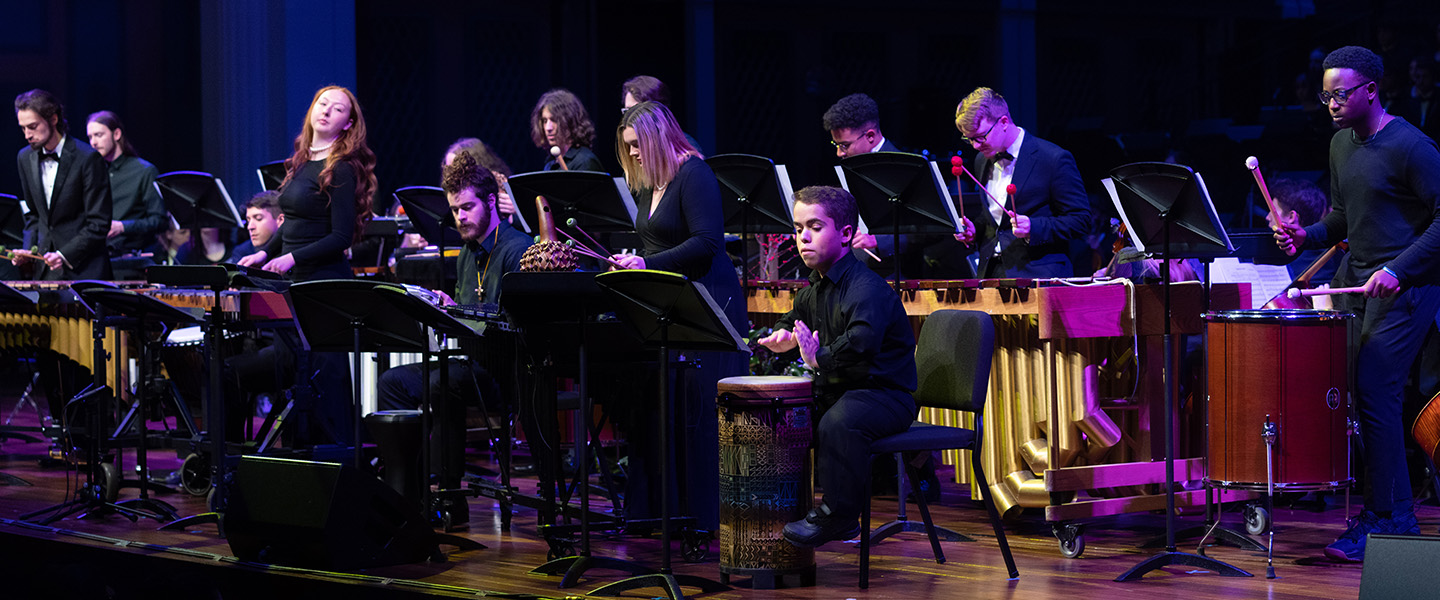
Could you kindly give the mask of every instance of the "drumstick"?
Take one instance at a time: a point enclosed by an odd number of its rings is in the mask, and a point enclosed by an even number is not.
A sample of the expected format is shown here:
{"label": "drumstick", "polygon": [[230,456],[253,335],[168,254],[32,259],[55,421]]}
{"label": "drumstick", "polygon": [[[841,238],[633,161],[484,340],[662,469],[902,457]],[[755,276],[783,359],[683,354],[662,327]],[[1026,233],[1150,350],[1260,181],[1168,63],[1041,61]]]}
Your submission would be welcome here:
{"label": "drumstick", "polygon": [[25,250],[15,249],[17,250],[9,250],[10,254],[16,256],[33,260],[43,261],[45,260],[43,256],[35,254]]}
{"label": "drumstick", "polygon": [[1303,297],[1349,293],[1364,293],[1364,287],[1348,287],[1344,288],[1301,289],[1297,288],[1292,288],[1287,291],[1287,296],[1292,299],[1296,299]]}
{"label": "drumstick", "polygon": [[598,251],[607,255],[615,254],[607,250],[602,244],[582,228],[579,226],[577,221],[573,217],[566,220],[566,226],[573,227],[593,243]]}
{"label": "drumstick", "polygon": [[1005,207],[1004,203],[999,200],[970,172],[963,166],[963,158],[959,155],[952,157],[952,170],[957,168],[971,179],[989,199],[997,205],[1004,211]]}
{"label": "drumstick", "polygon": [[555,157],[560,169],[568,171],[568,167],[563,156],[559,146],[552,146],[550,150],[551,155]]}
{"label": "drumstick", "polygon": [[1015,196],[1017,191],[1017,186],[1012,183],[1007,185],[1006,190],[1007,195],[1009,198],[1011,207],[1010,211],[1015,214],[1018,214],[1018,210],[1016,207],[1016,200]]}
{"label": "drumstick", "polygon": [[618,268],[624,269],[625,267],[616,261],[593,250],[585,246],[577,239],[562,229],[558,229],[559,232],[571,239],[574,244],[571,249],[583,255],[604,261]]}
{"label": "drumstick", "polygon": [[1278,228],[1280,220],[1280,214],[1269,192],[1264,178],[1262,173],[1259,169],[1259,164],[1258,160],[1255,156],[1251,156],[1246,159],[1245,164],[1255,179],[1269,210],[1273,220]]}

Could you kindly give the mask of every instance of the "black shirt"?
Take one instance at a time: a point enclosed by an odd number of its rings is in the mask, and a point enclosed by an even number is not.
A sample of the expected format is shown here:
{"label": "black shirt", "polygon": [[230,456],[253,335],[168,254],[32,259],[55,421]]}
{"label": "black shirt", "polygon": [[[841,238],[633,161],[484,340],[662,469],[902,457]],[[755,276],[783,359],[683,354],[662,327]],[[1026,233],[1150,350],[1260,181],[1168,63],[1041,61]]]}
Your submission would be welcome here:
{"label": "black shirt", "polygon": [[1307,248],[1326,248],[1343,239],[1350,240],[1347,266],[1335,282],[1339,286],[1364,285],[1370,275],[1388,265],[1406,287],[1431,284],[1440,279],[1440,197],[1440,155],[1436,143],[1403,119],[1397,117],[1368,139],[1359,139],[1352,129],[1343,129],[1334,135],[1330,146],[1331,190],[1332,210],[1318,222],[1305,228]]}
{"label": "black shirt", "polygon": [[[575,146],[569,149],[563,156],[569,171],[583,171],[606,172],[605,168],[596,154],[588,147]],[[558,162],[554,157],[550,157],[545,164],[544,171],[558,170],[560,168]]]}
{"label": "black shirt", "polygon": [[350,276],[350,267],[344,253],[350,247],[355,228],[356,208],[355,204],[356,176],[349,162],[340,161],[335,166],[329,188],[322,190],[319,186],[319,176],[325,165],[325,159],[310,161],[301,167],[289,183],[280,191],[279,204],[285,217],[285,224],[277,233],[282,239],[283,253],[291,253],[296,263],[290,277],[296,281]]}
{"label": "black shirt", "polygon": [[[458,273],[454,298],[458,305],[499,304],[502,276],[506,273],[519,271],[521,258],[526,250],[532,243],[531,237],[502,222],[497,226],[496,231],[476,242],[467,242],[461,249],[457,261]],[[477,294],[477,282],[482,282],[483,294]]]}
{"label": "black shirt", "polygon": [[108,172],[112,195],[112,219],[123,222],[125,232],[108,240],[108,244],[113,250],[122,251],[143,248],[153,242],[155,235],[164,229],[166,210],[161,196],[154,183],[158,175],[158,170],[153,164],[134,156],[123,154],[109,164]]}
{"label": "black shirt", "polygon": [[781,319],[774,328],[791,329],[797,318],[819,334],[820,347],[816,355],[817,369],[814,380],[817,396],[835,396],[852,389],[878,388],[914,392],[917,384],[914,333],[898,296],[883,279],[846,252],[824,277],[812,271],[809,285],[797,294],[792,310]]}

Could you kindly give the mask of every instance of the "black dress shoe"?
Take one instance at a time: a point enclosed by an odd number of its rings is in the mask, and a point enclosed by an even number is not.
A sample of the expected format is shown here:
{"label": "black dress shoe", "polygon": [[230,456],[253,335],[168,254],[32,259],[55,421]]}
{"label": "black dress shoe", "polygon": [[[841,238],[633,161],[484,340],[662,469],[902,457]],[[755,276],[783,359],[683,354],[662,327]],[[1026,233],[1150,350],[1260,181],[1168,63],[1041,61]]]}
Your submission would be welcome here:
{"label": "black dress shoe", "polygon": [[798,547],[807,548],[816,547],[831,541],[844,541],[853,539],[861,533],[861,527],[858,518],[845,519],[833,516],[828,506],[823,504],[809,512],[806,518],[789,523],[784,528],[783,533],[786,541]]}

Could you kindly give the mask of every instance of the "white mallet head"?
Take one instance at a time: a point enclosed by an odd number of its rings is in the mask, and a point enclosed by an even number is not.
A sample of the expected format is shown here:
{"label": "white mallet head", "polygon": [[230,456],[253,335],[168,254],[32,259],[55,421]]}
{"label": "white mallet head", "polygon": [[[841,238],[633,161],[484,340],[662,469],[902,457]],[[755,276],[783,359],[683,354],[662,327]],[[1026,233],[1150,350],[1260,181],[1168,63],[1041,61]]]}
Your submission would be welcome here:
{"label": "white mallet head", "polygon": [[1248,169],[1253,170],[1257,169],[1259,165],[1258,159],[1254,156],[1251,156],[1246,159],[1245,164]]}
{"label": "white mallet head", "polygon": [[1301,289],[1297,288],[1291,288],[1286,293],[1287,297],[1291,299],[1300,299],[1303,295]]}
{"label": "white mallet head", "polygon": [[559,157],[561,154],[561,150],[559,146],[552,146],[550,149],[550,154],[554,157]]}

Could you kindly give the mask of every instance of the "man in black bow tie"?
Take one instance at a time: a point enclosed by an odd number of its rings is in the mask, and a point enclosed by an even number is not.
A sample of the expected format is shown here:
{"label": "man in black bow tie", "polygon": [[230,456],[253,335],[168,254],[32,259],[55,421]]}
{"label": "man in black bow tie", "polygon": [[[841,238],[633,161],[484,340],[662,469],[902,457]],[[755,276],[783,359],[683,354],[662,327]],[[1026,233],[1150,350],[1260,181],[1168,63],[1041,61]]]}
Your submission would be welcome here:
{"label": "man in black bow tie", "polygon": [[1030,278],[1073,277],[1075,273],[1067,254],[1069,241],[1084,236],[1090,225],[1089,201],[1080,174],[1071,153],[1024,130],[1012,121],[1006,100],[993,89],[981,87],[970,94],[958,105],[955,123],[967,143],[979,152],[969,166],[993,197],[1005,202],[1004,209],[987,199],[984,203],[987,212],[974,224],[966,217],[965,232],[955,238],[968,245],[978,241],[979,275],[985,278]]}
{"label": "man in black bow tie", "polygon": [[66,135],[67,126],[62,106],[51,93],[36,89],[19,95],[15,100],[16,117],[28,144],[17,157],[23,199],[26,208],[24,248],[38,247],[44,263],[36,265],[35,278],[53,280],[111,279],[111,270],[105,240],[110,228],[112,202],[105,160],[87,144]]}

